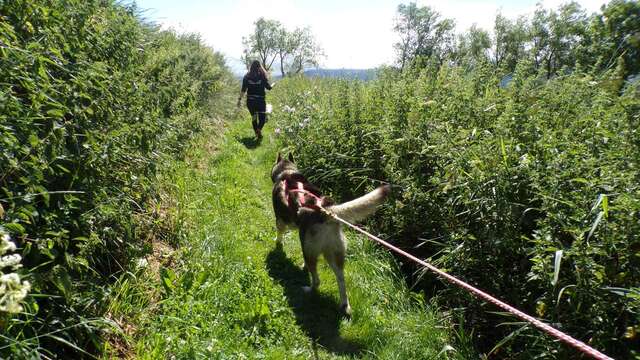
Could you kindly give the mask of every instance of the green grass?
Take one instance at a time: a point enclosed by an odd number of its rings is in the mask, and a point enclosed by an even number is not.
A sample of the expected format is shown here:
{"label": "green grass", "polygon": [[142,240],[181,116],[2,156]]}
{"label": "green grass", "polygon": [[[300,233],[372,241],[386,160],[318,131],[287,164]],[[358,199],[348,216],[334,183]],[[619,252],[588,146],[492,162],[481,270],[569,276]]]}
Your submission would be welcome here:
{"label": "green grass", "polygon": [[[348,233],[347,285],[354,316],[348,320],[340,316],[337,285],[333,274],[324,262],[320,263],[321,286],[318,293],[310,295],[303,294],[301,287],[308,284],[307,274],[301,269],[302,259],[297,232],[288,233],[283,249],[276,248],[274,220],[271,207],[271,183],[269,175],[278,147],[270,122],[265,129],[266,136],[260,145],[254,142],[248,116],[229,123],[222,139],[212,140],[214,134],[205,134],[192,148],[188,162],[177,165],[169,180],[173,185],[177,213],[184,223],[181,245],[173,256],[171,269],[162,270],[161,284],[151,276],[140,276],[137,282],[154,281],[158,300],[153,301],[140,294],[120,296],[120,302],[146,304],[147,310],[129,319],[137,330],[131,342],[135,357],[145,359],[168,358],[184,359],[201,358],[263,358],[272,359],[295,358],[324,358],[439,359],[470,357],[466,339],[456,336],[450,319],[446,319],[420,297],[410,292],[390,256],[361,237]],[[131,309],[130,305],[118,304],[113,309]]]}

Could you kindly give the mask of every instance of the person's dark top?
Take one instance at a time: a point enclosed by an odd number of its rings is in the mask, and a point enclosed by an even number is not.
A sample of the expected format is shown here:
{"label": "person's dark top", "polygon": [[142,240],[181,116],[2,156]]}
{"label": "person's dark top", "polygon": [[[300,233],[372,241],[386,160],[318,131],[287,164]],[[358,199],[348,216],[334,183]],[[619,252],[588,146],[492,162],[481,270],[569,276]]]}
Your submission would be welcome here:
{"label": "person's dark top", "polygon": [[255,77],[251,77],[250,74],[246,74],[243,79],[242,86],[242,92],[247,91],[247,98],[265,98],[265,88],[271,90],[271,86],[266,78],[262,76]]}

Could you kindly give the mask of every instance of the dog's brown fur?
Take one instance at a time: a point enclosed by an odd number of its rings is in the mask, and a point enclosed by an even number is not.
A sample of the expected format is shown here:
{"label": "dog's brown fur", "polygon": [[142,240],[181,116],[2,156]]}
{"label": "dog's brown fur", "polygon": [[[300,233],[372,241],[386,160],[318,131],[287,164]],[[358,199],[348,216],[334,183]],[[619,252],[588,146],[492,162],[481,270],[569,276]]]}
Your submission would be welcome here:
{"label": "dog's brown fur", "polygon": [[350,315],[351,310],[347,296],[344,278],[344,267],[346,244],[340,224],[312,207],[302,206],[316,202],[313,196],[303,196],[301,200],[297,194],[292,196],[288,190],[295,188],[298,183],[302,183],[305,190],[321,198],[321,206],[348,221],[353,222],[361,220],[372,214],[375,210],[386,198],[390,191],[390,186],[382,186],[359,198],[342,204],[335,204],[330,198],[322,197],[318,188],[314,186],[300,173],[295,165],[291,153],[288,159],[283,159],[279,153],[278,157],[272,170],[271,177],[274,184],[272,195],[274,211],[276,219],[277,239],[279,247],[282,241],[282,237],[287,228],[298,228],[306,268],[311,274],[311,286],[303,289],[308,292],[317,289],[320,283],[317,271],[317,259],[321,253],[334,272],[338,283],[341,301],[341,309],[346,315]]}

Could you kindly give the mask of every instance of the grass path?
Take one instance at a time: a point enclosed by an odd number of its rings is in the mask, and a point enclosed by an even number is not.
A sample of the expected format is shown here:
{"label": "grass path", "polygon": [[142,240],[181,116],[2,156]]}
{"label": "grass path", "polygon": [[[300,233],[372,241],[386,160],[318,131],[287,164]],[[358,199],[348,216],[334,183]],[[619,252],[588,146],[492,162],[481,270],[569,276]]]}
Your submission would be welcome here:
{"label": "grass path", "polygon": [[[333,274],[323,260],[320,264],[321,287],[316,295],[305,295],[300,288],[308,283],[307,274],[301,270],[302,261],[297,233],[288,233],[283,251],[274,247],[275,227],[271,208],[269,172],[278,148],[275,139],[269,135],[259,145],[252,140],[249,119],[232,121],[226,128],[224,138],[214,143],[211,134],[205,134],[192,150],[188,162],[178,166],[173,175],[178,212],[185,223],[182,246],[175,256],[173,270],[163,270],[160,300],[149,314],[140,317],[134,348],[137,357],[153,359],[162,358],[190,359],[197,358],[229,359],[248,358],[284,359],[335,358],[424,359],[466,358],[468,353],[453,334],[451,326],[419,297],[408,292],[390,256],[353,233],[346,234],[349,242],[346,275],[353,315],[349,321],[339,315],[338,289]],[[264,133],[273,134],[268,123]]]}

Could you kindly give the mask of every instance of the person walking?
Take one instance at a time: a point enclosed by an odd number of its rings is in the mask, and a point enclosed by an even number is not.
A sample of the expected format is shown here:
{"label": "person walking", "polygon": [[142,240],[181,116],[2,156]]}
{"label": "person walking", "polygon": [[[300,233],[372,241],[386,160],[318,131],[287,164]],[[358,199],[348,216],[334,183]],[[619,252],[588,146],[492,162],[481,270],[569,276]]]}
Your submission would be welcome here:
{"label": "person walking", "polygon": [[238,99],[237,106],[240,107],[241,101],[244,94],[247,93],[246,105],[252,117],[252,124],[256,138],[260,139],[262,136],[261,131],[266,121],[266,108],[265,89],[271,90],[272,86],[269,82],[267,76],[267,72],[258,60],[254,60],[251,64],[250,68],[243,78],[241,91]]}

